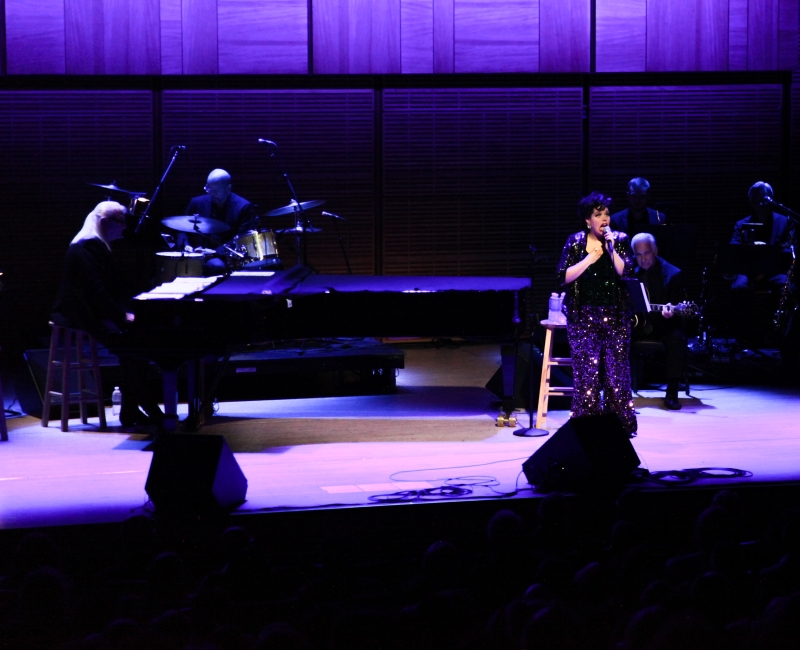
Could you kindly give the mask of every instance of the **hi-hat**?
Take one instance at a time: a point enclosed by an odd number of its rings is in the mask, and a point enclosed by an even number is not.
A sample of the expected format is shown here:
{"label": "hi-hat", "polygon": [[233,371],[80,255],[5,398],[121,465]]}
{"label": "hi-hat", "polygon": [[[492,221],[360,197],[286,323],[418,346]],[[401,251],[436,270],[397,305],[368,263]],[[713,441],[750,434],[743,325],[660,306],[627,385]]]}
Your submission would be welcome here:
{"label": "hi-hat", "polygon": [[197,215],[189,216],[178,216],[163,218],[161,223],[169,228],[183,232],[191,232],[203,234],[211,234],[227,230],[230,227],[224,222]]}
{"label": "hi-hat", "polygon": [[304,228],[302,226],[291,228],[278,230],[274,231],[279,234],[291,234],[314,233],[321,232],[323,229],[310,226]]}
{"label": "hi-hat", "polygon": [[89,185],[100,188],[112,191],[126,194],[134,196],[144,196],[147,192],[139,192],[126,190],[121,188],[117,186],[113,183],[106,185],[102,184],[88,183]]}
{"label": "hi-hat", "polygon": [[314,200],[298,203],[293,201],[288,205],[273,210],[263,215],[269,217],[278,216],[295,213],[301,210],[307,210],[324,204],[325,200]]}

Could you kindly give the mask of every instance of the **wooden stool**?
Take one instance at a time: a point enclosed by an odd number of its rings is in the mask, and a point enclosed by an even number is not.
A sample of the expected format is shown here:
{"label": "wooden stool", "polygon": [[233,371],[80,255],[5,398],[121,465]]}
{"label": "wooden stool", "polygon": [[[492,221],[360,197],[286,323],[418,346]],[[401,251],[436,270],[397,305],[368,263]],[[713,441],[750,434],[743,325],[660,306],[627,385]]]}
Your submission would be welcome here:
{"label": "wooden stool", "polygon": [[572,366],[572,359],[568,357],[552,357],[554,340],[553,336],[555,329],[565,329],[566,325],[544,319],[541,324],[546,330],[538,404],[537,410],[536,429],[545,429],[549,397],[554,396],[563,396],[572,395],[573,387],[555,387],[550,385],[552,367]]}
{"label": "wooden stool", "polygon": [[[41,426],[47,427],[49,423],[51,401],[53,397],[59,398],[61,406],[61,431],[68,431],[70,401],[79,403],[81,423],[88,424],[86,404],[96,403],[98,411],[101,428],[107,428],[96,340],[85,331],[58,326],[51,322],[52,331],[47,370]],[[76,371],[78,385],[77,392],[72,392],[70,384],[70,373]],[[61,374],[61,393],[53,390],[55,377],[59,370]],[[88,389],[85,384],[86,372],[94,379],[95,391]],[[89,342],[90,358],[85,358],[84,340]],[[60,345],[64,348],[59,359],[58,350]]]}

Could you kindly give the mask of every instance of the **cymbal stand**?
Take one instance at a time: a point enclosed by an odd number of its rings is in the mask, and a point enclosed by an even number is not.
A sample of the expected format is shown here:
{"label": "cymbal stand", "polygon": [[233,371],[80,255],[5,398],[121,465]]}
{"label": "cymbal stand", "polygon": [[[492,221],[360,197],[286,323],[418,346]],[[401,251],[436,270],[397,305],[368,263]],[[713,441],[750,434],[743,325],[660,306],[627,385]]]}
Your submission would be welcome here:
{"label": "cymbal stand", "polygon": [[306,266],[307,262],[307,255],[306,240],[304,236],[309,225],[303,209],[288,174],[285,170],[278,155],[278,146],[273,142],[265,140],[259,140],[259,142],[268,146],[270,158],[274,160],[279,172],[283,177],[287,184],[292,198],[291,200],[295,205],[294,213],[295,217],[295,239],[296,263]]}
{"label": "cymbal stand", "polygon": [[165,170],[148,204],[139,220],[134,232],[138,234],[145,221],[149,216],[150,209],[155,202],[159,192],[169,173],[178,156],[179,152],[185,149],[185,147],[177,146],[172,146],[170,152],[172,157]]}

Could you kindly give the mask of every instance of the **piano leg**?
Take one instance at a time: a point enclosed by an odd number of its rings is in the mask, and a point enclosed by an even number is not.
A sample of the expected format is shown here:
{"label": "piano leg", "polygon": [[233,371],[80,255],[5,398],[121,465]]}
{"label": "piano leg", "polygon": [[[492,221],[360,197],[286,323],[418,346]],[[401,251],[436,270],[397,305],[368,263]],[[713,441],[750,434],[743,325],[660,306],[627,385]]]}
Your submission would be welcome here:
{"label": "piano leg", "polygon": [[177,383],[177,377],[178,367],[161,366],[164,395],[164,410],[165,414],[164,423],[164,429],[168,433],[177,431],[178,420],[177,409],[178,400]]}

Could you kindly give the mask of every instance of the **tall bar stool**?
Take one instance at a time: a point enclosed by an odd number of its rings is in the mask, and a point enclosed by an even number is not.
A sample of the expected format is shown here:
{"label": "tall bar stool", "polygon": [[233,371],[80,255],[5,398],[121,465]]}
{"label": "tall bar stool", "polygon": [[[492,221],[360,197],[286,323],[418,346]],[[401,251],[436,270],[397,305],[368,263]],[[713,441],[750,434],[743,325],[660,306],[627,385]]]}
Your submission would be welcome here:
{"label": "tall bar stool", "polygon": [[553,357],[554,333],[556,329],[565,329],[567,325],[552,321],[544,320],[539,323],[546,329],[538,404],[537,408],[536,429],[545,429],[549,400],[550,396],[565,396],[572,395],[574,388],[565,386],[550,386],[552,367],[572,367],[572,357]]}
{"label": "tall bar stool", "polygon": [[[88,424],[87,405],[94,402],[97,406],[101,428],[107,428],[96,340],[85,331],[59,326],[50,321],[52,330],[47,370],[41,426],[47,427],[49,423],[51,402],[53,398],[57,398],[61,406],[61,430],[67,432],[68,428],[70,402],[79,403],[81,423]],[[61,377],[61,392],[53,390],[55,378],[60,371]],[[76,374],[78,386],[76,392],[71,385],[71,372]],[[95,390],[90,390],[86,384],[86,377],[93,377]],[[85,354],[84,342],[89,343],[89,358]],[[60,346],[62,354],[58,356]]]}

